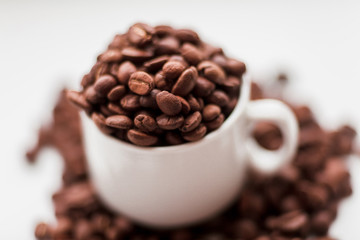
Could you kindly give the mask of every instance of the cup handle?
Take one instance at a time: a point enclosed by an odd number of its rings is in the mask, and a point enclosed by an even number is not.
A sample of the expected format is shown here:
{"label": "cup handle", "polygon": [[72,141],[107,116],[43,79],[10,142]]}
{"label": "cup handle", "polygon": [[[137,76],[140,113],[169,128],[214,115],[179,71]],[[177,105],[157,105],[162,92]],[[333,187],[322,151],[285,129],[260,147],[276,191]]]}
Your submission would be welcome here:
{"label": "cup handle", "polygon": [[262,172],[266,173],[270,173],[274,172],[283,166],[290,162],[290,161],[294,155],[297,148],[298,134],[299,130],[297,121],[295,116],[289,107],[279,100],[267,99],[259,100],[250,101],[247,106],[246,111],[247,118],[249,123],[253,123],[259,121],[267,121],[273,123],[279,127],[283,137],[283,144],[279,149],[272,151],[266,149],[259,145],[257,141],[251,135],[252,130],[250,127],[248,134],[249,134],[245,144],[250,160],[251,165]]}

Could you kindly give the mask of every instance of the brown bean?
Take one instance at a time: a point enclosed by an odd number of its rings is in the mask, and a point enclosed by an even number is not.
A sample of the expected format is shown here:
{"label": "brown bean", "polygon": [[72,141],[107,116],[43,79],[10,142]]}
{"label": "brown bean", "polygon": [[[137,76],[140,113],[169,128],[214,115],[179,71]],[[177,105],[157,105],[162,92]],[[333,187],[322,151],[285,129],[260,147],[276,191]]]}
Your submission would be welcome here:
{"label": "brown bean", "polygon": [[182,133],[183,138],[188,141],[197,141],[203,138],[205,135],[207,131],[207,129],[205,125],[204,124],[200,124],[199,126],[192,131],[184,133]]}
{"label": "brown bean", "polygon": [[162,91],[156,95],[156,100],[157,104],[162,112],[170,116],[172,116],[176,115],[181,112],[182,106],[181,101],[174,95],[166,91]]}
{"label": "brown bean", "polygon": [[166,78],[163,71],[159,71],[155,76],[155,77],[154,81],[157,88],[161,90],[163,90],[170,91],[172,86],[172,81],[167,79]]}
{"label": "brown bean", "polygon": [[93,113],[91,116],[92,119],[96,125],[102,132],[106,134],[110,134],[114,132],[114,129],[113,129],[106,125],[105,121],[105,117],[101,114],[97,113]]}
{"label": "brown bean", "polygon": [[108,103],[107,107],[109,110],[115,114],[122,115],[127,115],[130,113],[124,109],[120,106],[114,103]]}
{"label": "brown bean", "polygon": [[180,76],[174,85],[172,89],[172,93],[176,95],[183,96],[185,96],[190,93],[193,89],[196,83],[196,78],[197,80],[198,74],[196,68],[192,66],[184,71]]}
{"label": "brown bean", "polygon": [[134,64],[129,61],[125,61],[120,65],[118,70],[117,77],[120,83],[124,85],[127,85],[131,74],[133,74],[136,70],[136,68]]}
{"label": "brown bean", "polygon": [[211,81],[217,84],[223,84],[226,79],[226,75],[223,69],[215,63],[211,61],[209,61],[205,60],[207,61],[202,61],[197,67],[198,71],[206,78]]}
{"label": "brown bean", "polygon": [[210,81],[203,77],[198,77],[194,88],[194,94],[199,97],[204,97],[208,96],[215,90],[216,86],[213,82]]}
{"label": "brown bean", "polygon": [[150,146],[156,144],[158,140],[158,137],[156,136],[150,135],[141,131],[133,129],[132,129],[127,132],[127,138],[133,143],[140,146]]}
{"label": "brown bean", "polygon": [[86,100],[83,94],[80,93],[76,91],[74,91],[68,90],[70,91],[66,91],[66,96],[68,100],[76,106],[85,110],[85,111],[89,111],[91,110],[91,106]]}
{"label": "brown bean", "polygon": [[165,63],[169,60],[169,56],[164,55],[150,60],[144,63],[144,67],[148,70],[146,71],[152,72],[157,71],[162,68]]}
{"label": "brown bean", "polygon": [[148,43],[151,42],[152,38],[152,34],[154,34],[155,33],[154,28],[153,28],[146,24],[142,23],[137,23],[135,24],[129,28],[128,34],[127,34],[129,42],[137,46],[143,46]]}
{"label": "brown bean", "polygon": [[167,54],[175,54],[179,52],[180,44],[179,40],[177,38],[170,36],[169,36],[162,39],[155,43],[155,48],[156,54],[160,55]]}
{"label": "brown bean", "polygon": [[139,49],[132,47],[127,47],[122,50],[122,54],[124,58],[125,59],[130,60],[137,63],[146,61],[153,57],[153,52]]}
{"label": "brown bean", "polygon": [[197,33],[191,30],[187,29],[177,29],[179,30],[175,30],[175,36],[181,41],[185,42],[189,42],[197,44],[200,40],[200,39]]}
{"label": "brown bean", "polygon": [[211,121],[213,120],[221,114],[221,108],[217,105],[213,104],[209,104],[205,106],[202,113],[203,113],[203,117],[204,121]]}
{"label": "brown bean", "polygon": [[182,62],[178,61],[167,61],[169,62],[165,63],[162,69],[163,71],[163,73],[166,79],[170,79],[171,80],[176,78],[180,76],[180,74],[184,71],[186,67]]}
{"label": "brown bean", "polygon": [[99,56],[99,61],[106,62],[117,62],[121,60],[123,56],[122,55],[121,51],[116,49],[110,49],[108,50]]}
{"label": "brown bean", "polygon": [[109,44],[108,48],[111,49],[121,49],[129,45],[129,43],[128,43],[126,34],[116,34],[111,43]]}
{"label": "brown bean", "polygon": [[214,55],[211,59],[212,61],[224,69],[226,69],[227,62],[227,58],[222,54],[218,54]]}
{"label": "brown bean", "polygon": [[193,65],[197,65],[199,62],[203,60],[203,53],[197,48],[193,45],[189,43],[185,43],[181,48],[180,53],[181,51],[181,54],[187,62],[188,62]]}
{"label": "brown bean", "polygon": [[121,85],[117,85],[119,86],[114,87],[107,95],[108,100],[111,101],[118,101],[122,98],[121,97],[125,95],[126,91],[126,90],[125,86]]}
{"label": "brown bean", "polygon": [[126,95],[121,99],[120,103],[122,108],[126,109],[124,110],[133,111],[138,110],[141,106],[140,107],[139,99],[140,97],[138,95],[132,94],[131,93]]}
{"label": "brown bean", "polygon": [[238,95],[240,90],[241,80],[238,78],[234,76],[230,76],[223,82],[222,87],[228,94],[234,95]]}
{"label": "brown bean", "polygon": [[208,96],[206,100],[207,100],[208,103],[212,103],[221,106],[219,107],[223,107],[227,105],[230,101],[230,100],[227,94],[224,92],[220,90],[215,90],[212,94]]}
{"label": "brown bean", "polygon": [[234,75],[239,76],[240,76],[246,72],[246,65],[244,63],[234,59],[228,59],[226,63],[226,68],[228,72]]}
{"label": "brown bean", "polygon": [[114,115],[114,114],[111,110],[110,111],[106,105],[100,105],[100,113],[104,115],[106,117]]}
{"label": "brown bean", "polygon": [[199,102],[194,96],[190,94],[187,99],[188,104],[189,103],[191,110],[192,111],[199,111],[201,110],[201,106]]}
{"label": "brown bean", "polygon": [[189,103],[183,98],[179,96],[175,96],[181,101],[182,107],[181,112],[183,115],[187,115],[190,112],[191,108]]}
{"label": "brown bean", "polygon": [[170,131],[166,132],[165,136],[165,140],[167,143],[171,145],[175,145],[182,144],[184,141],[179,133],[178,133],[174,131]]}
{"label": "brown bean", "polygon": [[130,129],[133,125],[133,124],[132,120],[128,117],[124,115],[115,115],[108,117],[105,121],[106,125],[112,127],[120,129]]}
{"label": "brown bean", "polygon": [[89,87],[84,91],[84,95],[87,101],[93,104],[97,104],[102,103],[105,101],[105,98],[99,95],[96,91],[94,85],[93,85]]}
{"label": "brown bean", "polygon": [[155,34],[160,37],[163,37],[168,35],[172,35],[174,31],[175,30],[171,27],[166,25],[157,25],[159,26],[155,26]]}
{"label": "brown bean", "polygon": [[152,132],[156,130],[157,126],[155,119],[152,117],[150,115],[141,113],[142,114],[138,114],[134,119],[134,125],[139,129],[144,132]]}
{"label": "brown bean", "polygon": [[197,127],[198,127],[202,120],[202,116],[200,112],[198,111],[191,114],[185,118],[183,126],[180,129],[181,132],[189,132],[193,130]]}
{"label": "brown bean", "polygon": [[156,102],[156,95],[160,92],[162,92],[158,89],[153,89],[148,95],[144,96],[140,96],[139,102],[141,106],[147,108],[158,109],[158,106]]}
{"label": "brown bean", "polygon": [[112,88],[116,86],[117,83],[114,77],[110,75],[103,75],[97,79],[94,85],[94,88],[96,92],[99,96],[105,96],[109,93]]}
{"label": "brown bean", "polygon": [[153,77],[147,73],[142,71],[137,71],[131,75],[129,80],[128,85],[131,91],[139,95],[146,95],[153,89],[155,84],[154,81]]}
{"label": "brown bean", "polygon": [[184,119],[182,115],[173,116],[169,116],[165,114],[162,114],[156,118],[157,125],[162,129],[165,130],[174,130],[181,127],[183,125],[184,121]]}
{"label": "brown bean", "polygon": [[218,129],[223,123],[225,119],[225,118],[224,114],[221,114],[213,120],[208,122],[203,123],[207,126],[208,131],[212,131]]}

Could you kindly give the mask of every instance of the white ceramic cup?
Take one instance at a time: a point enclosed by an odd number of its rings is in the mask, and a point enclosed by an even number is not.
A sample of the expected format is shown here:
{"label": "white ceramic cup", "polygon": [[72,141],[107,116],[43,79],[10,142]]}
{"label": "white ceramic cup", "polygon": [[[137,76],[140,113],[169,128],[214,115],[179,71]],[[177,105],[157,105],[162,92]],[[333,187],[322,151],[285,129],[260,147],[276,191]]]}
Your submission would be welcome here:
{"label": "white ceramic cup", "polygon": [[[137,222],[148,226],[161,228],[174,227],[191,224],[202,221],[217,214],[232,202],[238,194],[246,176],[246,170],[249,164],[261,171],[269,173],[273,172],[288,162],[295,152],[298,135],[298,126],[294,114],[286,105],[279,101],[270,99],[250,101],[250,78],[244,75],[240,99],[235,109],[219,129],[207,135],[200,141],[173,146],[159,147],[141,147],[117,140],[100,132],[91,119],[83,113],[82,120],[85,145],[89,168],[93,183],[102,200],[112,209],[127,216]],[[269,151],[258,145],[251,135],[251,124],[257,121],[269,121],[275,123],[281,130],[285,143],[277,151]]]}

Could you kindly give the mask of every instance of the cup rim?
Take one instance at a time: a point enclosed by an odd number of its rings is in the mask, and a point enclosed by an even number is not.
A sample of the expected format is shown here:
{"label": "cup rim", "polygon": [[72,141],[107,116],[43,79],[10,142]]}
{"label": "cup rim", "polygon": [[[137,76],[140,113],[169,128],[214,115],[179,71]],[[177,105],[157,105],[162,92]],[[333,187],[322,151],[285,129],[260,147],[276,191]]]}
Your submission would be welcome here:
{"label": "cup rim", "polygon": [[[161,152],[161,153],[170,151],[171,152],[181,151],[185,148],[193,148],[205,144],[215,138],[224,131],[231,127],[242,115],[245,110],[246,103],[250,100],[251,77],[247,73],[242,76],[242,83],[240,91],[240,97],[234,109],[229,116],[219,128],[212,132],[206,135],[203,139],[196,141],[192,142],[188,142],[177,145],[163,146],[148,146],[150,147],[139,146],[117,139],[111,136],[106,135],[101,132],[102,135],[110,141],[116,141],[117,145],[122,145],[130,150],[138,152],[149,153]],[[83,114],[83,117],[92,122],[97,131],[100,131],[95,125],[89,118],[86,114]]]}

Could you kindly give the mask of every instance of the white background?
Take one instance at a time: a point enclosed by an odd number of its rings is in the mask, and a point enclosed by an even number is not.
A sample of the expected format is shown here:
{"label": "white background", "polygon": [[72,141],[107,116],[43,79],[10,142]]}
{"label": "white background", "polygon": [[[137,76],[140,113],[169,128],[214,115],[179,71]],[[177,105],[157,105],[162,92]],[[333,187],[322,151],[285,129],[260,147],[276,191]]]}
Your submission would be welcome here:
{"label": "white background", "polygon": [[[356,1],[219,1],[117,1],[8,1],[0,0],[0,124],[0,239],[33,239],[33,228],[38,220],[53,220],[53,211],[50,197],[52,192],[59,187],[62,167],[60,157],[52,151],[43,152],[37,165],[33,167],[25,164],[24,152],[34,138],[37,128],[48,118],[60,87],[67,85],[78,86],[82,75],[88,71],[95,60],[96,55],[105,48],[115,33],[125,31],[134,21],[143,21],[152,24],[169,23],[178,27],[190,27],[198,31],[203,39],[223,47],[228,54],[245,61],[251,73],[258,79],[267,79],[281,70],[289,70],[292,82],[288,95],[295,101],[309,103],[313,106],[321,123],[330,128],[334,128],[341,123],[351,123],[360,131],[360,30],[360,3]],[[359,159],[354,157],[350,162],[355,191],[353,197],[344,202],[338,219],[331,230],[332,235],[340,239],[355,240],[360,238],[360,169]]]}

